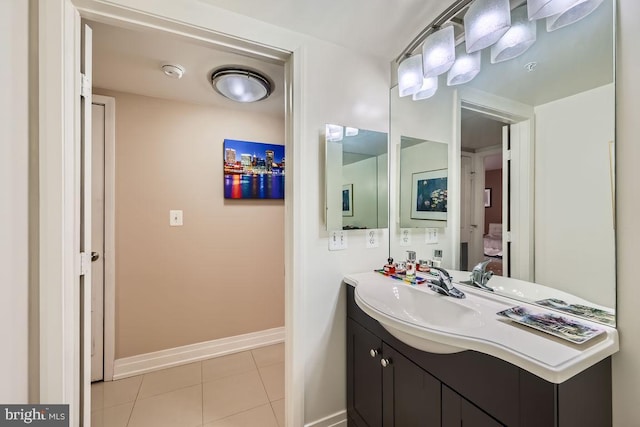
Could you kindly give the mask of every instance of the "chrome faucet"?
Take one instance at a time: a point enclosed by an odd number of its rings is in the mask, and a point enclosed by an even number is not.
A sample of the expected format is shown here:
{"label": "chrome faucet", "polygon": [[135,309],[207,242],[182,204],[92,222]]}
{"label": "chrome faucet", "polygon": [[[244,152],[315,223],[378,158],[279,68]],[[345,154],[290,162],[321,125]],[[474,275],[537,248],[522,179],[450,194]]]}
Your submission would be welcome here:
{"label": "chrome faucet", "polygon": [[489,287],[487,284],[490,279],[493,275],[493,271],[486,271],[486,268],[491,261],[492,260],[486,260],[479,263],[472,269],[470,280],[472,284],[482,289],[486,290],[493,291],[493,288]]}
{"label": "chrome faucet", "polygon": [[437,267],[431,267],[430,270],[432,271],[436,271],[438,276],[437,280],[432,281],[428,281],[428,286],[434,291],[444,295],[462,299],[465,298],[465,294],[461,291],[456,288],[452,285],[452,279],[449,273],[445,269]]}

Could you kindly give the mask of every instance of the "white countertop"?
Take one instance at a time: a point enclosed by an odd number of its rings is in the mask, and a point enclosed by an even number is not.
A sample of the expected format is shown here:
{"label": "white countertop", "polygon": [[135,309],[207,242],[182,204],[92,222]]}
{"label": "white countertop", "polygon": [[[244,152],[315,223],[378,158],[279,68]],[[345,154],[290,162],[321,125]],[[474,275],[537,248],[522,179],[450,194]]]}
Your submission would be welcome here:
{"label": "white countertop", "polygon": [[[343,280],[348,284],[356,287],[356,302],[363,311],[381,323],[393,336],[410,345],[417,340],[423,339],[449,346],[485,353],[509,362],[553,383],[561,383],[618,351],[619,347],[617,329],[583,319],[574,318],[587,325],[604,330],[604,333],[582,344],[576,344],[554,336],[514,323],[495,313],[517,305],[525,306],[535,311],[542,312],[548,311],[541,307],[528,304],[469,287],[458,287],[468,296],[463,299],[437,295],[425,286],[412,286],[400,280],[396,280],[374,272],[347,275]],[[368,304],[358,293],[357,286],[365,282],[371,285],[380,286],[383,293],[387,290],[397,296],[399,286],[412,288],[411,292],[423,292],[432,294],[436,298],[447,298],[446,304],[457,304],[461,310],[474,311],[474,325],[461,322],[451,325],[443,325],[441,320],[437,327],[429,321],[429,310],[420,313],[419,320],[407,310],[394,310],[381,304]],[[398,298],[393,297],[395,304],[400,303]],[[572,317],[563,313],[564,317]]]}

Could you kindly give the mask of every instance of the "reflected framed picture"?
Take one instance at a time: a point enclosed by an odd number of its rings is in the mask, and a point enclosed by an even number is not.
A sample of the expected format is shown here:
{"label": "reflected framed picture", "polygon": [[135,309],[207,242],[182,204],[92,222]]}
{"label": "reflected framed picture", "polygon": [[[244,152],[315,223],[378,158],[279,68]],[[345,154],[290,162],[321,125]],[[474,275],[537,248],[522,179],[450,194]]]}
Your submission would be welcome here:
{"label": "reflected framed picture", "polygon": [[441,169],[437,170],[427,171],[412,174],[412,199],[411,218],[422,220],[435,220],[446,221],[447,219],[448,169]]}
{"label": "reflected framed picture", "polygon": [[484,207],[486,208],[490,208],[491,206],[491,188],[485,188],[484,193]]}
{"label": "reflected framed picture", "polygon": [[224,199],[284,199],[285,180],[285,155],[284,146],[273,144],[225,139],[223,146],[224,178]]}
{"label": "reflected framed picture", "polygon": [[342,216],[353,217],[353,184],[347,184],[343,185],[342,192]]}

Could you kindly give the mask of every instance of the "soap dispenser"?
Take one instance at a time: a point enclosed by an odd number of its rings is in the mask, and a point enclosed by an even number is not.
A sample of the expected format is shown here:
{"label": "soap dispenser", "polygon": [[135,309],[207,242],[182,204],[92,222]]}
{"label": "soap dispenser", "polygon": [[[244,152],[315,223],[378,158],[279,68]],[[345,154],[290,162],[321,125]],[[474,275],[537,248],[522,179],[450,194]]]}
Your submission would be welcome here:
{"label": "soap dispenser", "polygon": [[407,278],[411,278],[415,277],[416,273],[416,252],[414,251],[407,251],[408,255],[408,257],[406,263],[406,276]]}

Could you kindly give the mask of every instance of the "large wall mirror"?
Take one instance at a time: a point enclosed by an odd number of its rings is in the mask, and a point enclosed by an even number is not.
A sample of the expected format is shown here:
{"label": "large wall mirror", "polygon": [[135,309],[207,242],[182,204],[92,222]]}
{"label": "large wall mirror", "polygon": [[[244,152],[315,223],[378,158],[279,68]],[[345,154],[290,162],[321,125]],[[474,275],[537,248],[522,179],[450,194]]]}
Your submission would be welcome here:
{"label": "large wall mirror", "polygon": [[[615,312],[616,291],[615,262],[615,0],[604,0],[593,12],[581,20],[553,31],[547,31],[545,19],[535,21],[538,39],[519,57],[492,64],[490,47],[481,51],[481,71],[472,81],[454,86],[447,86],[447,73],[438,77],[438,90],[431,98],[415,101],[409,96],[400,97],[396,84],[391,90],[390,139],[391,143],[392,187],[398,194],[391,206],[395,227],[390,234],[390,255],[402,259],[407,249],[416,250],[419,258],[429,258],[435,249],[441,249],[445,268],[468,271],[484,259],[494,274],[541,284],[576,297],[570,302]],[[433,220],[408,218],[405,212],[415,201],[409,190],[406,175],[432,169],[433,153],[414,158],[409,172],[403,154],[405,145],[418,140],[447,145],[448,208],[440,227],[438,243],[428,245],[422,237],[422,228],[439,227]],[[401,233],[404,228],[413,228],[414,237],[411,245],[402,244]],[[457,39],[456,54],[461,55],[465,49],[463,37]],[[508,294],[517,299],[527,299],[524,295]],[[526,2],[511,2],[512,8]],[[463,19],[453,19],[459,26]],[[456,18],[464,17],[464,9]]]}
{"label": "large wall mirror", "polygon": [[379,229],[388,227],[388,137],[386,133],[333,124],[327,124],[325,128],[325,152],[326,166],[325,170],[326,200],[326,225],[329,230]]}

